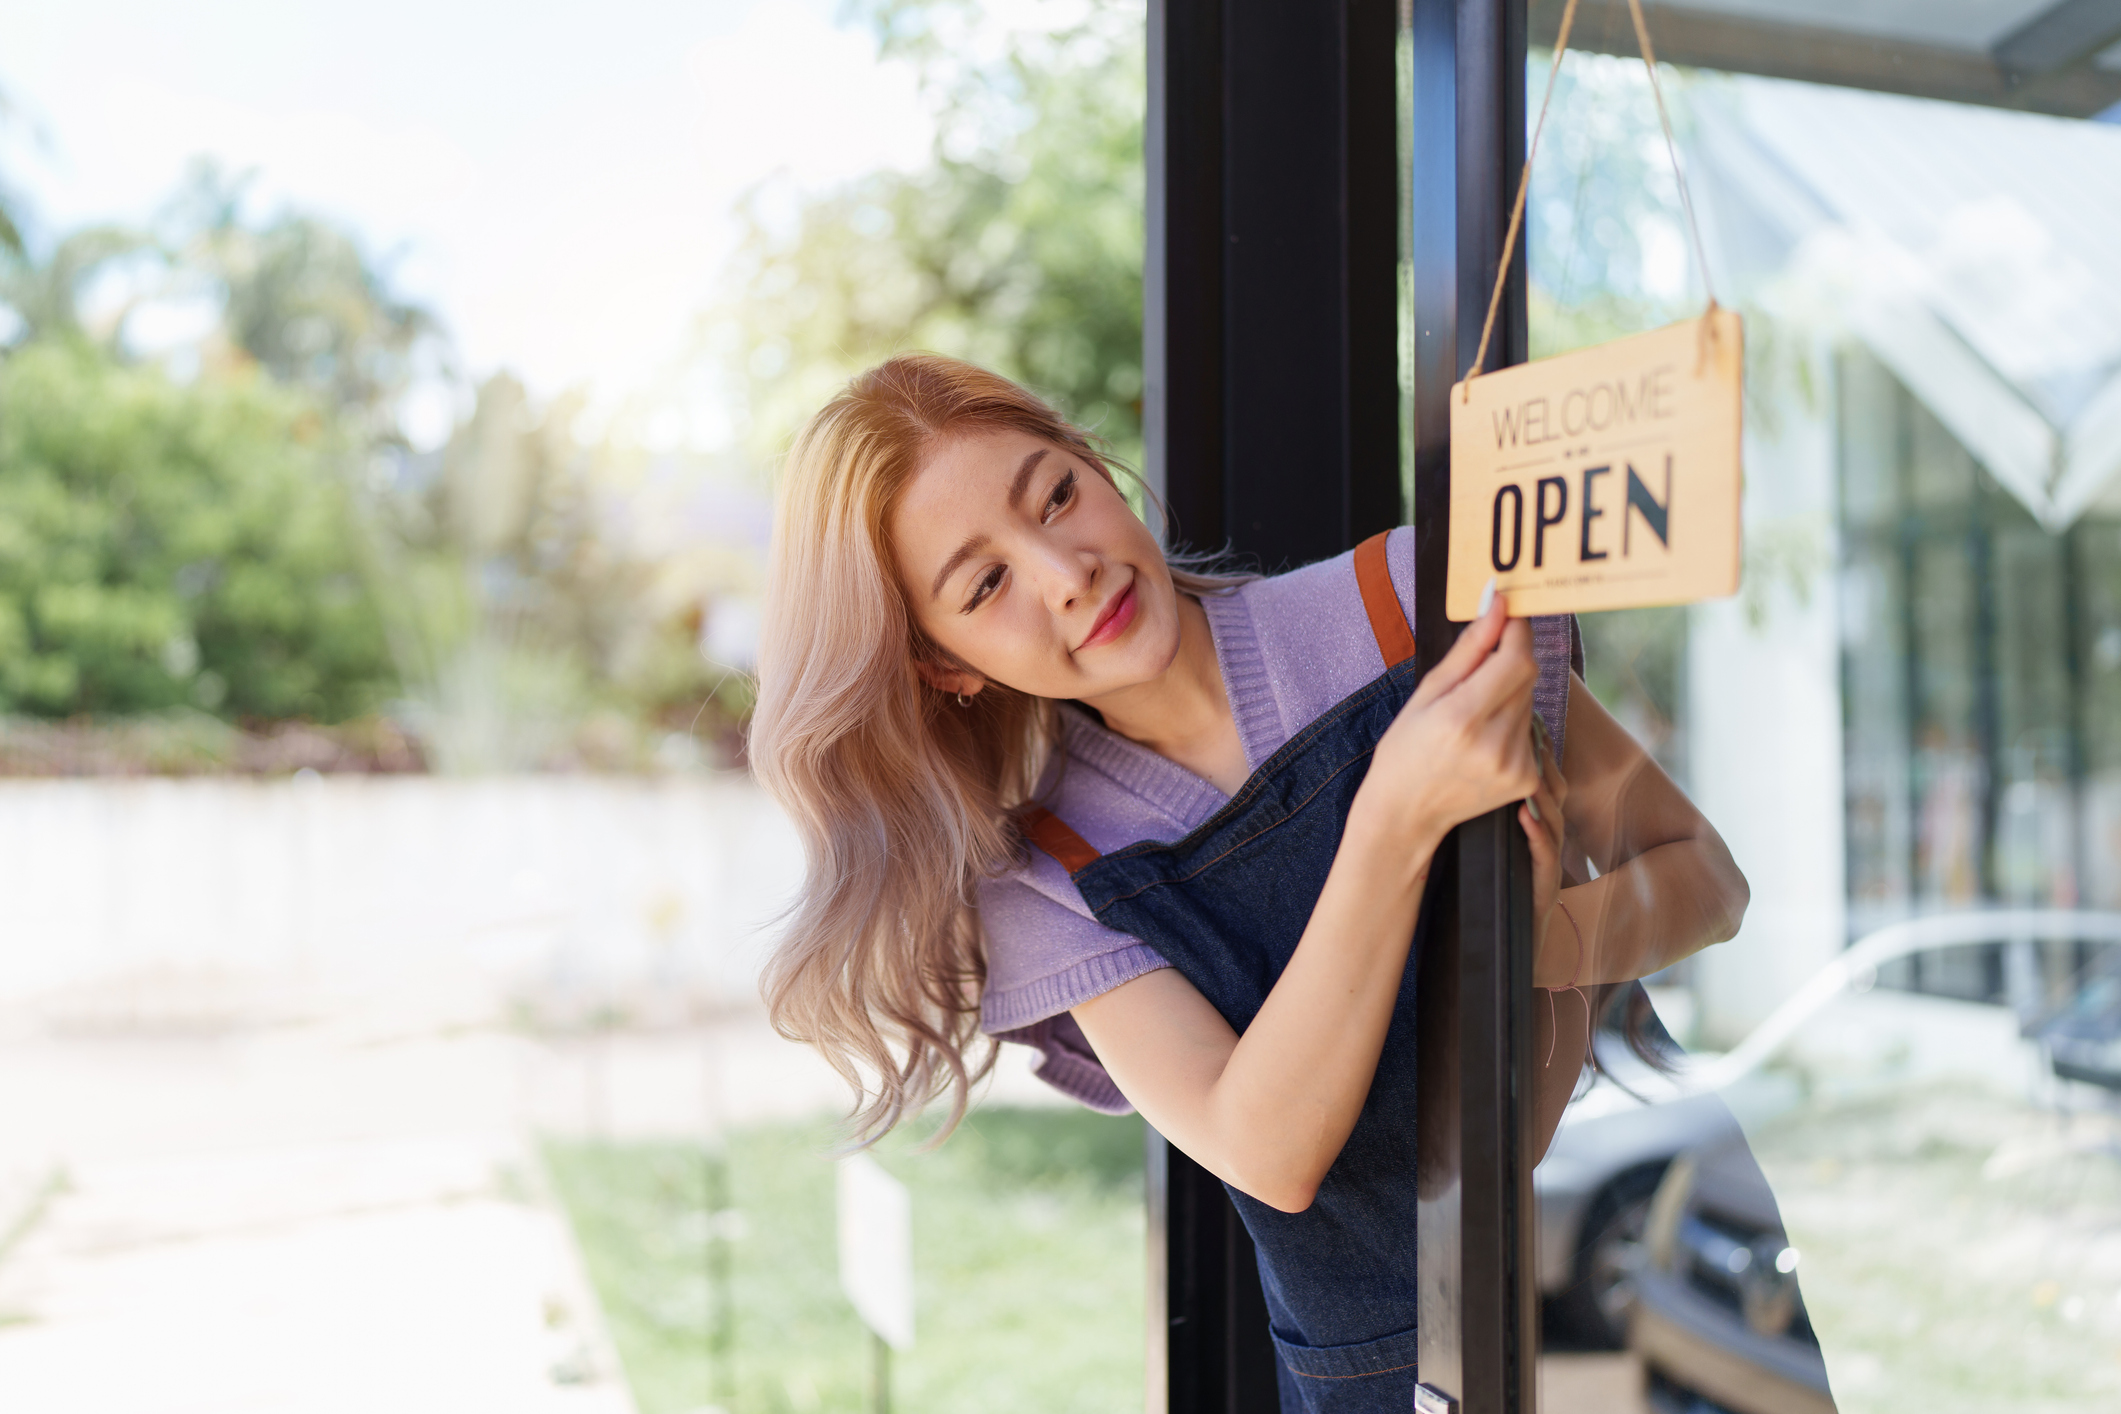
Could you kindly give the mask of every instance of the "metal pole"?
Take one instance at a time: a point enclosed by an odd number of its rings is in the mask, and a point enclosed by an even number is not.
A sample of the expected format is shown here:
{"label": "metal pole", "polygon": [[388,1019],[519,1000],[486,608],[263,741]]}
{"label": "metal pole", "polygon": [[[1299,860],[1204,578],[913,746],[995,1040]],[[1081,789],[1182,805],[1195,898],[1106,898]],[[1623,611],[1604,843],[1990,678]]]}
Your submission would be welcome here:
{"label": "metal pole", "polygon": [[872,1349],[872,1393],[871,1405],[873,1414],[890,1414],[890,1346],[882,1336],[871,1331],[870,1338]]}
{"label": "metal pole", "polygon": [[[1403,519],[1398,458],[1395,44],[1394,0],[1149,0],[1144,423],[1149,481],[1163,493],[1177,523],[1173,539],[1207,551],[1228,547],[1268,570],[1330,557]],[[1150,1414],[1269,1414],[1278,1409],[1277,1367],[1251,1241],[1218,1180],[1150,1134]]]}
{"label": "metal pole", "polygon": [[[1529,1414],[1536,1402],[1537,1306],[1526,1079],[1531,1073],[1529,856],[1512,811],[1502,811],[1459,828],[1431,870],[1432,922],[1417,976],[1421,996],[1419,1155],[1421,1377],[1434,1407],[1469,1414]],[[1525,0],[1411,0],[1412,120],[1409,184],[1415,368],[1415,522],[1418,548],[1417,641],[1424,670],[1448,651],[1459,630],[1443,616],[1449,496],[1449,390],[1471,367],[1524,152]],[[1522,362],[1527,354],[1523,248],[1520,244],[1504,301],[1490,367]]]}

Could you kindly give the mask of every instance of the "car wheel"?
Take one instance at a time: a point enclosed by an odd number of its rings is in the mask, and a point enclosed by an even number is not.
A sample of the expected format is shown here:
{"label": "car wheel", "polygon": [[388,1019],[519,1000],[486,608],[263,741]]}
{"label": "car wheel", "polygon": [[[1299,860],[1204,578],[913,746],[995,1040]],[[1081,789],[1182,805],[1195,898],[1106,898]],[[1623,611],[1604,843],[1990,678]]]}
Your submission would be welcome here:
{"label": "car wheel", "polygon": [[1650,1203],[1663,1176],[1663,1165],[1635,1168],[1615,1178],[1595,1196],[1585,1213],[1570,1285],[1553,1299],[1553,1315],[1560,1329],[1575,1341],[1591,1348],[1621,1349],[1625,1342],[1627,1316]]}

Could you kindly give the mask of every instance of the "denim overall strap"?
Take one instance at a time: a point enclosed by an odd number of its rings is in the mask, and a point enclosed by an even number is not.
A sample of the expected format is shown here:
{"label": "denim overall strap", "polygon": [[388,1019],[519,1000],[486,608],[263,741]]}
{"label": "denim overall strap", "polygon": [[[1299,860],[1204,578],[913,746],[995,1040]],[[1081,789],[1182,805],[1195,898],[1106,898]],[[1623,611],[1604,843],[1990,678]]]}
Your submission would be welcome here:
{"label": "denim overall strap", "polygon": [[[1355,563],[1362,598],[1387,666],[1383,673],[1314,720],[1258,768],[1217,814],[1178,842],[1144,841],[1101,856],[1056,816],[1039,808],[1020,817],[1024,836],[1065,866],[1098,920],[1144,942],[1187,978],[1239,1034],[1250,1024],[1297,947],[1334,859],[1348,810],[1378,740],[1411,695],[1416,681],[1413,635],[1391,584],[1381,535],[1357,548]],[[1409,957],[1369,1096],[1348,1140],[1304,1213],[1283,1213],[1231,1188],[1230,1192],[1254,1240],[1280,1364],[1281,1407],[1306,1414],[1406,1414],[1412,1404],[1416,1355],[1413,960]]]}

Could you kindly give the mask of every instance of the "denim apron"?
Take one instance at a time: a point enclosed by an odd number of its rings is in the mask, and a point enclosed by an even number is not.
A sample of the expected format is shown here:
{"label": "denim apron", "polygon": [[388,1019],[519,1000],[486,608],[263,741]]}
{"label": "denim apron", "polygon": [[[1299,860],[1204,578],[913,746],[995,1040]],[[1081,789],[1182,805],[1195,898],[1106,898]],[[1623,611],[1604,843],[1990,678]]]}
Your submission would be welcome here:
{"label": "denim apron", "polygon": [[[1297,947],[1334,860],[1350,805],[1377,742],[1415,690],[1414,636],[1392,585],[1381,533],[1357,548],[1355,566],[1361,595],[1386,664],[1384,673],[1321,715],[1263,763],[1216,814],[1177,843],[1143,842],[1101,856],[1051,812],[1034,808],[1023,815],[1023,835],[1066,867],[1099,922],[1139,939],[1184,975],[1240,1034],[1248,1027]],[[1279,1362],[1281,1407],[1288,1414],[1404,1414],[1412,1407],[1417,1355],[1414,953],[1410,953],[1370,1092],[1349,1138],[1304,1213],[1283,1213],[1225,1184],[1254,1241]]]}

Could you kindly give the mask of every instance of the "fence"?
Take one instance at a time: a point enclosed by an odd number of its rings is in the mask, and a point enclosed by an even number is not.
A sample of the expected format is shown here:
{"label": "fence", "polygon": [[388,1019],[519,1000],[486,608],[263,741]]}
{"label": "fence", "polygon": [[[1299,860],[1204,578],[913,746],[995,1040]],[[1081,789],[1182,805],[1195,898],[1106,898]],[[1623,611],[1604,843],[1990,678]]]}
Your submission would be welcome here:
{"label": "fence", "polygon": [[243,981],[356,987],[444,975],[500,987],[507,996],[652,1010],[740,1005],[754,998],[761,928],[798,882],[801,853],[785,820],[746,780],[540,777],[477,779],[305,775],[292,780],[17,781],[0,784],[0,1002],[65,1007],[67,997],[97,996],[97,1006],[169,1011],[206,978],[226,1005],[229,986]]}

